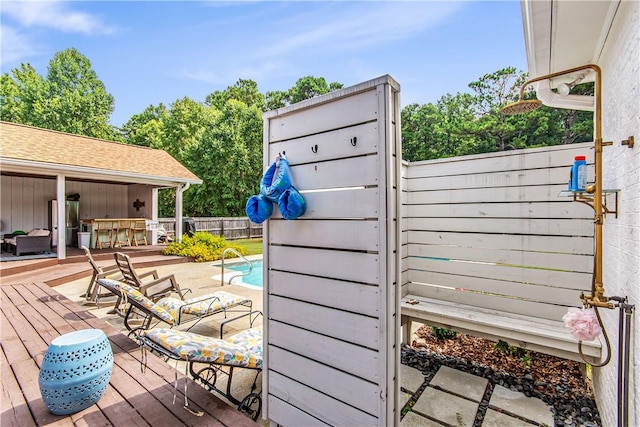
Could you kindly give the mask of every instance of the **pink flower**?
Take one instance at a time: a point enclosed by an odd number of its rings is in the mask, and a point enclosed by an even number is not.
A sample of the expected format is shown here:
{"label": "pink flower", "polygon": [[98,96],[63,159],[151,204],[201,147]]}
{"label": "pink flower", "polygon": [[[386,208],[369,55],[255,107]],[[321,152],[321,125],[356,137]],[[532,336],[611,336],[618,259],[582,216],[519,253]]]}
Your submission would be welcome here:
{"label": "pink flower", "polygon": [[602,331],[595,312],[593,308],[582,309],[571,307],[562,319],[565,326],[569,329],[572,336],[574,338],[581,341],[592,341],[600,335]]}

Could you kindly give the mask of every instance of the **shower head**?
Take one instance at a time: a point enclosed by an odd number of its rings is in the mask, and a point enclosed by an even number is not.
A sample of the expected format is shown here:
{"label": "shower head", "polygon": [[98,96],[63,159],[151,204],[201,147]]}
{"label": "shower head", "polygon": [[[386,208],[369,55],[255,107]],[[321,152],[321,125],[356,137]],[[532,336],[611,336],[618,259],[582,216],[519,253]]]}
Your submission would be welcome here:
{"label": "shower head", "polygon": [[513,115],[531,112],[541,107],[543,103],[539,100],[524,100],[520,99],[520,100],[514,103],[509,104],[501,108],[501,113],[505,115]]}

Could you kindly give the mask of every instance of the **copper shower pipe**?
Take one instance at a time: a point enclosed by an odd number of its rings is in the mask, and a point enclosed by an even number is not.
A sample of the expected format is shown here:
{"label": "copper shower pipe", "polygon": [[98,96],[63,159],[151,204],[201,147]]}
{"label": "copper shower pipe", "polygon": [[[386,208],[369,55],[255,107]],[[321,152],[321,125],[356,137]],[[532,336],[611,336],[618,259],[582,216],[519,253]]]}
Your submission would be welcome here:
{"label": "copper shower pipe", "polygon": [[518,101],[505,106],[500,110],[505,114],[517,114],[532,111],[543,104],[538,100],[524,100],[524,92],[527,86],[536,82],[586,70],[593,70],[595,74],[594,115],[595,147],[595,185],[588,186],[587,193],[593,193],[593,202],[595,230],[594,275],[592,285],[592,295],[580,295],[585,307],[593,306],[597,307],[614,308],[613,304],[604,295],[603,276],[602,243],[603,235],[602,229],[604,218],[602,180],[602,154],[603,146],[612,144],[602,142],[602,111],[601,88],[601,68],[594,63],[558,72],[536,77],[527,81],[521,86]]}

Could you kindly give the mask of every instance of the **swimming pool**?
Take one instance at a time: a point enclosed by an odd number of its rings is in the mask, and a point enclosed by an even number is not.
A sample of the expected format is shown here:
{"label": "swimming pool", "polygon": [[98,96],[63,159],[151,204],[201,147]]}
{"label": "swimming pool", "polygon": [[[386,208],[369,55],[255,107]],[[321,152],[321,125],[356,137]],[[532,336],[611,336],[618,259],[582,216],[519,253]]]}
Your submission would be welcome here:
{"label": "swimming pool", "polygon": [[[256,261],[251,261],[252,267],[251,273],[245,276],[234,278],[232,284],[240,285],[262,289],[263,287],[263,260],[254,260]],[[249,265],[243,262],[237,263],[225,265],[225,269],[233,270],[234,272],[225,272],[225,278],[235,276],[236,272],[245,273],[249,270]]]}

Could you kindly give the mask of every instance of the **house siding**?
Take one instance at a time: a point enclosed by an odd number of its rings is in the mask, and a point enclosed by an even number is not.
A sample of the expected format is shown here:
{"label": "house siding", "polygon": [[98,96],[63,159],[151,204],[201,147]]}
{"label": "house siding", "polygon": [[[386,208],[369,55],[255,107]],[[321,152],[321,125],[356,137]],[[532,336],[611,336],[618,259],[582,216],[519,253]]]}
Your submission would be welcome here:
{"label": "house siding", "polygon": [[[605,147],[603,154],[603,187],[620,189],[619,195],[618,218],[608,214],[605,220],[603,234],[604,284],[607,296],[617,295],[629,297],[629,302],[635,306],[632,334],[632,347],[629,374],[629,426],[640,426],[640,352],[638,346],[640,335],[638,312],[640,300],[640,146],[640,47],[639,2],[621,1],[601,56],[597,61],[603,71],[603,141],[613,141],[613,146]],[[601,314],[612,343],[612,362],[602,368],[594,369],[594,388],[603,426],[617,425],[617,374],[618,310],[602,310]],[[620,143],[632,135],[636,138],[636,146],[631,150]]]}

